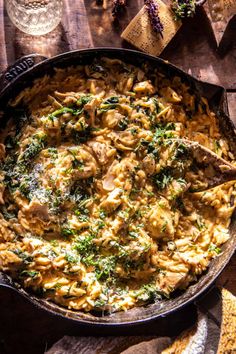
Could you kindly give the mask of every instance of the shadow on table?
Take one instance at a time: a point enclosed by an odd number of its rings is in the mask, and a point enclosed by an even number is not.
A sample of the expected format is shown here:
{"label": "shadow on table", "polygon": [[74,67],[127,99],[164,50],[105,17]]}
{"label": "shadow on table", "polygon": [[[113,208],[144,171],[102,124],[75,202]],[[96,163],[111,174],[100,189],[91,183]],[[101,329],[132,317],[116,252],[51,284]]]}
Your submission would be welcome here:
{"label": "shadow on table", "polygon": [[42,354],[48,349],[57,341],[65,335],[78,336],[87,336],[127,335],[168,336],[173,336],[177,335],[183,330],[190,327],[196,319],[196,308],[192,305],[167,317],[141,325],[124,328],[109,329],[80,326],[76,324],[72,323],[68,320],[57,317],[37,308],[25,299],[18,295],[14,291],[7,289],[2,289],[0,293],[1,312],[0,331],[0,353],[3,354],[33,354]]}
{"label": "shadow on table", "polygon": [[70,49],[69,43],[66,32],[61,22],[52,32],[45,35],[38,36],[34,36],[26,34],[16,28],[12,23],[7,14],[5,6],[4,8],[4,25],[5,39],[7,59],[8,65],[13,64],[16,60],[24,55],[36,53],[49,57],[64,52],[69,51]]}
{"label": "shadow on table", "polygon": [[[188,73],[201,80],[218,84],[227,88],[235,88],[235,80],[231,73],[235,71],[235,57],[236,53],[235,38],[235,25],[232,24],[229,26],[234,28],[234,39],[231,31],[227,30],[223,38],[224,50],[220,50],[217,47],[215,38],[210,21],[204,9],[205,8],[199,8],[193,18],[186,19],[178,32],[169,44],[161,54],[161,58],[168,60]],[[230,38],[232,39],[229,44]]]}
{"label": "shadow on table", "polygon": [[236,29],[236,14],[229,22],[226,28],[218,49],[219,54],[222,56],[226,55],[235,45],[236,43],[236,35],[235,37]]}

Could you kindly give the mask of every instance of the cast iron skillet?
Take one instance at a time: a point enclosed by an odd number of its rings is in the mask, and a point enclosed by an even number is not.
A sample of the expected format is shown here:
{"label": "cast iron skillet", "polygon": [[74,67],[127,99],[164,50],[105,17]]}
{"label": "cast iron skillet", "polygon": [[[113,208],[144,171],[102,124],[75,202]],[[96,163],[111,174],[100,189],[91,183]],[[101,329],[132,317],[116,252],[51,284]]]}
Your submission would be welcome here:
{"label": "cast iron skillet", "polygon": [[[105,56],[112,58],[117,58],[129,63],[139,66],[144,62],[148,62],[151,67],[158,67],[168,76],[178,75],[191,86],[193,90],[206,97],[209,101],[211,108],[218,113],[222,133],[226,135],[232,150],[236,152],[236,135],[233,124],[230,120],[228,116],[226,97],[224,89],[218,86],[198,81],[174,66],[158,58],[147,55],[133,50],[106,48],[99,48],[69,52],[59,55],[50,59],[46,59],[38,55],[32,55],[21,59],[4,73],[0,79],[0,108],[2,111],[7,104],[8,100],[14,97],[24,88],[31,85],[34,79],[44,76],[46,73],[51,75],[56,67],[64,68],[71,65],[88,64],[92,62],[94,58]],[[80,311],[72,311],[64,308],[28,293],[6,275],[0,272],[0,287],[9,287],[30,300],[32,303],[48,312],[61,317],[67,318],[77,323],[87,325],[91,324],[95,327],[116,327],[138,324],[154,319],[165,316],[178,309],[179,309],[195,300],[212,285],[220,273],[229,261],[236,248],[236,211],[234,213],[230,227],[230,238],[222,248],[223,253],[212,261],[207,272],[200,277],[197,283],[193,284],[185,291],[176,293],[171,299],[159,301],[153,304],[129,310],[126,312],[120,312],[107,315],[84,313]]]}

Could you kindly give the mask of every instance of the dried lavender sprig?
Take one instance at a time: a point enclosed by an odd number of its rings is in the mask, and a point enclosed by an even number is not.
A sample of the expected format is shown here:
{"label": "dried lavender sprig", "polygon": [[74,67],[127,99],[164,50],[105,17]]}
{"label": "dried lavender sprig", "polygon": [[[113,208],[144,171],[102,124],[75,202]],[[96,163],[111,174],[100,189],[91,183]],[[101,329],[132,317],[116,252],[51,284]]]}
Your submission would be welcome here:
{"label": "dried lavender sprig", "polygon": [[163,33],[162,33],[164,29],[163,25],[161,22],[159,15],[159,9],[157,3],[153,0],[144,0],[144,3],[146,6],[151,24],[153,29],[155,32],[160,34],[163,39]]}
{"label": "dried lavender sprig", "polygon": [[115,18],[118,16],[122,9],[124,9],[126,5],[126,0],[113,0],[112,16]]}
{"label": "dried lavender sprig", "polygon": [[179,19],[187,17],[191,17],[195,14],[196,6],[196,0],[172,0],[172,10],[173,10],[175,14],[177,19]]}

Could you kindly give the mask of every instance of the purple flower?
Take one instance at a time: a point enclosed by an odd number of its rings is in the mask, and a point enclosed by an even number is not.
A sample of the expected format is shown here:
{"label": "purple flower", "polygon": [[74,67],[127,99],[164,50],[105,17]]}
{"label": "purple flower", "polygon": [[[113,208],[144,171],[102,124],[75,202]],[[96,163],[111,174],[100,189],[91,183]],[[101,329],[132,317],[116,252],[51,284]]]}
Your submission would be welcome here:
{"label": "purple flower", "polygon": [[155,32],[160,34],[163,39],[163,33],[162,33],[164,28],[159,16],[159,11],[157,3],[153,0],[144,0],[148,13],[149,17],[152,27]]}

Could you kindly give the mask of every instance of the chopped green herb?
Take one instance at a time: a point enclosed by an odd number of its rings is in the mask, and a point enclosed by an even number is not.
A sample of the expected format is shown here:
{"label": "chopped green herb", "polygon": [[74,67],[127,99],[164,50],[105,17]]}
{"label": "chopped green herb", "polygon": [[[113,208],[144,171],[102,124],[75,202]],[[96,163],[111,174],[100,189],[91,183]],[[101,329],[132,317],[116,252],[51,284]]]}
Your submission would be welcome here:
{"label": "chopped green herb", "polygon": [[176,178],[176,182],[183,186],[187,184],[186,180],[182,178],[178,178],[177,180]]}
{"label": "chopped green herb", "polygon": [[115,96],[113,96],[109,98],[104,101],[103,102],[100,107],[100,110],[103,112],[105,112],[111,109],[115,109],[117,106],[119,102],[119,98]]}
{"label": "chopped green herb", "polygon": [[137,128],[131,128],[130,131],[132,135],[133,135],[137,134],[137,130],[138,132]]}
{"label": "chopped green herb", "polygon": [[70,263],[77,263],[81,260],[80,259],[77,255],[70,253],[66,253],[65,256],[66,261]]}
{"label": "chopped green herb", "polygon": [[165,221],[162,226],[161,228],[161,232],[165,232],[167,227],[167,221]]}
{"label": "chopped green herb", "polygon": [[58,240],[54,239],[50,241],[51,245],[54,247],[60,246],[59,245],[59,244]]}
{"label": "chopped green herb", "polygon": [[48,115],[48,119],[52,121],[58,116],[59,116],[66,113],[70,113],[75,116],[76,116],[80,115],[83,111],[83,108],[75,109],[67,107],[63,107],[59,109]]}
{"label": "chopped green herb", "polygon": [[160,109],[159,105],[158,100],[156,97],[152,97],[152,100],[155,106],[156,113],[159,113]]}
{"label": "chopped green herb", "polygon": [[51,159],[55,160],[57,158],[58,154],[58,153],[57,149],[53,147],[49,147],[48,149],[48,153],[50,154]]}
{"label": "chopped green herb", "polygon": [[195,221],[195,225],[199,231],[201,231],[205,229],[206,229],[206,224],[199,218]]}
{"label": "chopped green herb", "polygon": [[212,253],[212,251],[216,253],[216,254],[220,254],[222,252],[221,248],[217,247],[216,245],[212,243],[212,245],[211,243],[208,249],[208,251],[211,251]]}
{"label": "chopped green herb", "polygon": [[20,277],[30,277],[34,279],[35,278],[39,276],[39,272],[38,271],[24,270],[20,273]]}
{"label": "chopped green herb", "polygon": [[132,188],[130,192],[130,195],[132,195],[136,194],[140,192],[140,189],[134,188]]}
{"label": "chopped green herb", "polygon": [[214,139],[213,141],[214,145],[215,152],[218,153],[219,151],[220,149],[221,151],[221,146],[219,141]]}
{"label": "chopped green herb", "polygon": [[189,150],[185,144],[182,143],[178,145],[175,152],[174,158],[177,159],[182,158],[184,158],[182,157],[187,158],[189,154]]}
{"label": "chopped green herb", "polygon": [[0,207],[0,211],[6,220],[10,220],[11,219],[16,218],[16,217],[15,213],[11,212],[10,213],[4,205],[3,205],[1,206]]}
{"label": "chopped green herb", "polygon": [[105,227],[105,223],[102,221],[98,221],[97,226],[98,224],[97,229],[98,230],[99,230]]}
{"label": "chopped green herb", "polygon": [[169,168],[165,168],[161,170],[161,172],[153,176],[153,180],[156,186],[159,190],[163,190],[164,189],[172,182],[173,178],[170,174]]}
{"label": "chopped green herb", "polygon": [[139,236],[139,234],[137,232],[133,231],[129,231],[128,235],[133,239],[137,239]]}
{"label": "chopped green herb", "polygon": [[81,214],[79,211],[75,211],[75,213],[77,216],[79,220],[79,221],[83,222],[87,222],[89,219],[88,215]]}
{"label": "chopped green herb", "polygon": [[11,252],[12,252],[22,259],[22,260],[25,265],[30,264],[33,260],[32,256],[31,256],[27,253],[22,251],[19,249],[14,249],[16,250],[11,250]]}
{"label": "chopped green herb", "polygon": [[79,106],[83,106],[88,103],[92,100],[92,96],[90,95],[86,95],[88,96],[82,96],[77,100],[76,105]]}
{"label": "chopped green herb", "polygon": [[110,277],[113,272],[114,272],[116,264],[116,256],[107,256],[109,257],[100,258],[96,265],[96,276],[98,280],[105,280]]}
{"label": "chopped green herb", "polygon": [[27,146],[23,153],[20,157],[19,161],[23,161],[26,163],[30,163],[30,161],[38,155],[40,151],[44,148],[46,144],[46,140],[47,136],[46,135],[40,136],[36,135],[34,136],[33,137],[31,143]]}
{"label": "chopped green herb", "polygon": [[74,249],[78,251],[78,252],[81,256],[85,256],[90,254],[96,250],[96,246],[93,241],[94,237],[93,235],[89,235],[85,237],[79,237],[74,244]]}
{"label": "chopped green herb", "polygon": [[151,191],[146,190],[146,194],[150,197],[153,197],[155,194]]}
{"label": "chopped green herb", "polygon": [[74,130],[71,131],[71,135],[73,139],[74,143],[79,144],[86,142],[91,136],[91,131],[92,131],[90,126],[85,126],[82,131]]}
{"label": "chopped green herb", "polygon": [[103,104],[115,104],[119,102],[119,98],[115,96],[113,96],[109,98],[104,101]]}
{"label": "chopped green herb", "polygon": [[100,298],[96,300],[94,304],[94,307],[97,308],[103,308],[107,303],[108,302],[103,299]]}
{"label": "chopped green herb", "polygon": [[75,230],[74,230],[70,228],[62,228],[61,230],[61,234],[64,236],[70,236],[75,234]]}
{"label": "chopped green herb", "polygon": [[128,117],[124,117],[126,118],[121,119],[118,124],[119,129],[123,131],[124,130],[128,127],[129,120]]}
{"label": "chopped green herb", "polygon": [[155,142],[162,138],[165,139],[173,138],[174,136],[174,134],[170,131],[175,130],[175,124],[173,123],[168,123],[164,125],[159,123],[156,125],[156,129],[154,133],[153,139]]}
{"label": "chopped green herb", "polygon": [[145,284],[147,285],[143,285],[137,292],[136,290],[136,298],[140,301],[153,301],[158,298],[160,298],[160,295],[159,295],[155,286],[156,285],[149,284]]}

